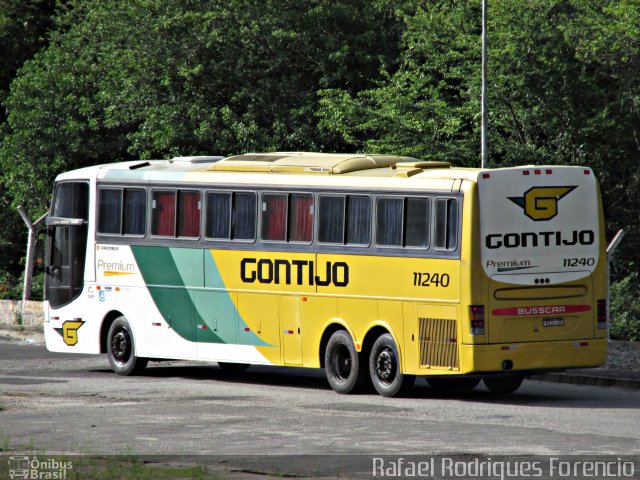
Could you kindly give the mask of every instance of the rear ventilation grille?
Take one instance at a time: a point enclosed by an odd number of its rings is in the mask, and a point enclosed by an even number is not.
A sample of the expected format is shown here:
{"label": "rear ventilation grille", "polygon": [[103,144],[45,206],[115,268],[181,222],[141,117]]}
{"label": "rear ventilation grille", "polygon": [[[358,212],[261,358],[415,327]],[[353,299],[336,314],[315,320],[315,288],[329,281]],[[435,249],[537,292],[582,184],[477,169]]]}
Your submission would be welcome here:
{"label": "rear ventilation grille", "polygon": [[420,368],[443,367],[458,370],[459,366],[456,320],[451,319],[418,318],[419,322],[420,364]]}

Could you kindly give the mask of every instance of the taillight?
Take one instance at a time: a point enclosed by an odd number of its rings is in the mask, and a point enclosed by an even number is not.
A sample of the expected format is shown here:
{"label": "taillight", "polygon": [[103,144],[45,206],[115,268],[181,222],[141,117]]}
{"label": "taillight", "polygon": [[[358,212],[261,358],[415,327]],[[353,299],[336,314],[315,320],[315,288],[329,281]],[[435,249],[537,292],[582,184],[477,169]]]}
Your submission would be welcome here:
{"label": "taillight", "polygon": [[597,301],[597,323],[598,329],[606,329],[608,321],[607,314],[607,303],[606,299],[601,299]]}
{"label": "taillight", "polygon": [[485,335],[485,314],[484,305],[470,305],[470,315],[471,335],[477,336],[478,335]]}

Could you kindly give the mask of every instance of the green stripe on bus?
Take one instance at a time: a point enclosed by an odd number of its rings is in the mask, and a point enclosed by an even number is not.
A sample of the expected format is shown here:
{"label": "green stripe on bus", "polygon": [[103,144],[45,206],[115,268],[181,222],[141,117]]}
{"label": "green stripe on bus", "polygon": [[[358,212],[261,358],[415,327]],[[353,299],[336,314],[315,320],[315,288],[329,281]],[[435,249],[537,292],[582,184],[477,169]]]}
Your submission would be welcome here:
{"label": "green stripe on bus", "polygon": [[132,246],[132,251],[144,280],[156,306],[171,328],[183,338],[191,342],[236,344],[241,343],[246,345],[270,346],[251,331],[242,334],[242,343],[238,333],[247,326],[246,322],[241,318],[233,301],[226,289],[214,260],[209,250],[184,248]]}

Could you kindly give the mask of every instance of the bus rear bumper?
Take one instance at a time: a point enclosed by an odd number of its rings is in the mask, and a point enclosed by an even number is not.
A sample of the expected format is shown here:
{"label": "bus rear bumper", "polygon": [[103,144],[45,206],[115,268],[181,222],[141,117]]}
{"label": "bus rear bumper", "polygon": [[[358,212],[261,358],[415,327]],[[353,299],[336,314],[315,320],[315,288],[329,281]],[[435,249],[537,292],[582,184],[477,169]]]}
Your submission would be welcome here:
{"label": "bus rear bumper", "polygon": [[608,339],[590,339],[582,340],[504,344],[480,345],[461,345],[461,359],[462,373],[506,372],[559,370],[571,368],[580,368],[597,367],[606,364]]}

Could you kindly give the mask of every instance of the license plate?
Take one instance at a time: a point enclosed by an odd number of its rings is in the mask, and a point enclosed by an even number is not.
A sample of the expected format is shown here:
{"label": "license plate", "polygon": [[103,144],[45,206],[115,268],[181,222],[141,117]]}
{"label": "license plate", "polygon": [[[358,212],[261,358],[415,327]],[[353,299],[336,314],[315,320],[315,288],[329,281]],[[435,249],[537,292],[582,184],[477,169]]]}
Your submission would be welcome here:
{"label": "license plate", "polygon": [[545,327],[559,327],[564,325],[564,318],[546,318],[542,320],[542,326]]}

